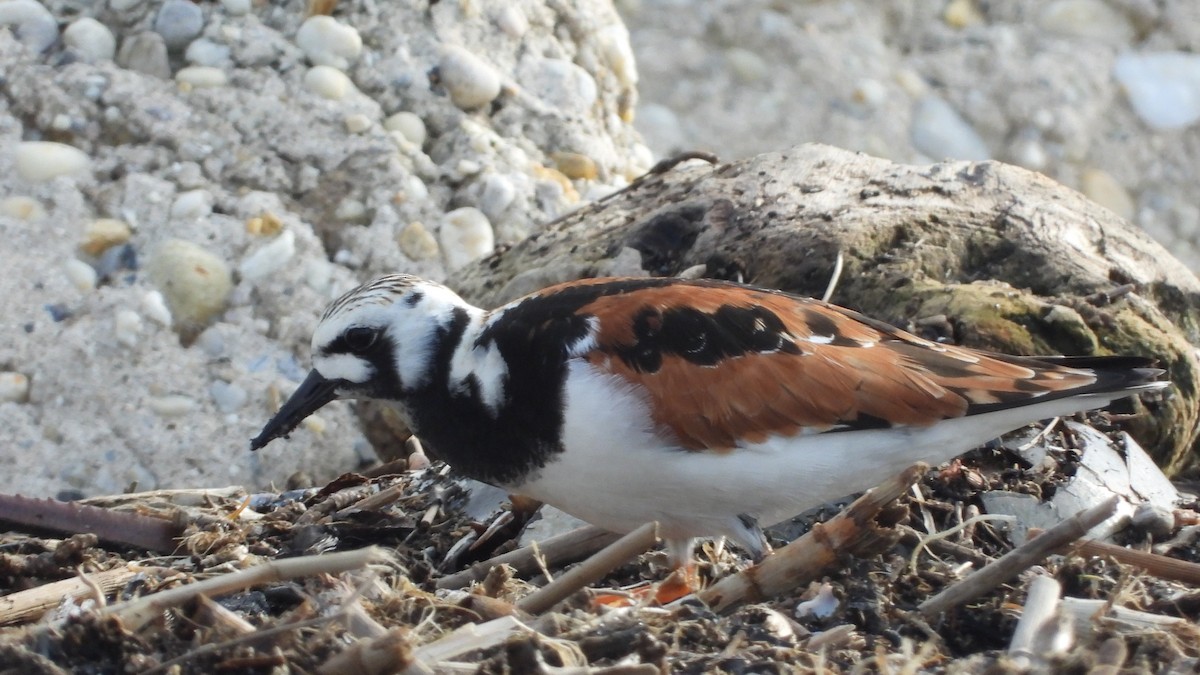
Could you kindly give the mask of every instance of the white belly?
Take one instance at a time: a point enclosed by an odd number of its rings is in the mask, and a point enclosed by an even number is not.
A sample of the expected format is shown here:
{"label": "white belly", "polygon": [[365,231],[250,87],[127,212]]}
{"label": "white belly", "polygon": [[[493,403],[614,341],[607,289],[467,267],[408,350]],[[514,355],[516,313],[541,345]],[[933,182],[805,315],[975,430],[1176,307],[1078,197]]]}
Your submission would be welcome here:
{"label": "white belly", "polygon": [[628,532],[645,523],[658,520],[664,537],[675,539],[724,535],[736,537],[744,530],[736,517],[745,513],[766,527],[827,501],[867,489],[919,461],[940,464],[1007,431],[1039,419],[1104,405],[1108,399],[1063,400],[942,422],[931,427],[826,433],[794,437],[778,436],[724,453],[690,451],[667,445],[653,431],[645,403],[631,385],[582,361],[572,361],[566,387],[564,452],[532,478],[512,490],[553,505],[581,519],[615,532]]}

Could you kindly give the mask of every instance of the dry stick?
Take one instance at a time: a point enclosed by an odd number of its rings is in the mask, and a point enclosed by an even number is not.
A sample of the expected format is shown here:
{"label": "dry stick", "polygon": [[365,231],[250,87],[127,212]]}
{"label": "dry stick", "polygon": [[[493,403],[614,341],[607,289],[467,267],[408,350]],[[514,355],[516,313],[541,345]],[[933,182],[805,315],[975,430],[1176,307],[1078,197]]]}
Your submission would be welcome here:
{"label": "dry stick", "polygon": [[438,589],[456,589],[484,579],[493,567],[505,564],[512,566],[518,576],[526,576],[538,572],[537,553],[543,556],[548,566],[557,566],[587,557],[617,540],[620,536],[591,525],[549,538],[538,543],[536,553],[532,546],[524,547],[475,564],[459,572],[439,579],[436,584]]}
{"label": "dry stick", "polygon": [[985,594],[1040,561],[1053,552],[1079,539],[1091,529],[1114,514],[1119,500],[1113,497],[1100,504],[1078,513],[1002,556],[991,564],[971,574],[963,580],[922,603],[918,608],[919,612],[930,619],[951,608]]}
{"label": "dry stick", "polygon": [[358,569],[375,562],[384,562],[389,559],[382,549],[374,546],[356,550],[273,561],[185,586],[178,587],[105,608],[98,613],[102,616],[115,616],[121,619],[128,630],[135,631],[169,608],[181,605],[202,594],[212,596],[222,595],[254,586],[323,573],[333,574]]}
{"label": "dry stick", "polygon": [[534,614],[541,614],[583,587],[600,580],[612,570],[655,545],[658,541],[657,523],[648,523],[622,537],[604,549],[557,578],[552,582],[527,596],[517,603],[518,609]]}
{"label": "dry stick", "polygon": [[23,623],[35,620],[67,599],[77,600],[93,596],[95,586],[105,595],[123,588],[132,578],[141,573],[171,573],[171,571],[155,567],[138,568],[134,567],[122,567],[88,574],[87,580],[77,577],[53,582],[0,597],[0,626]]}
{"label": "dry stick", "polygon": [[812,530],[800,538],[766,557],[761,563],[726,578],[697,594],[699,599],[715,611],[724,612],[746,602],[758,602],[785,593],[818,577],[828,567],[836,563],[840,555],[869,549],[883,542],[894,530],[879,526],[874,520],[883,508],[906,493],[929,467],[918,463],[866,493],[828,522],[815,524]]}
{"label": "dry stick", "polygon": [[1082,540],[1071,550],[1076,553],[1101,557],[1109,557],[1120,563],[1138,567],[1146,573],[1161,579],[1182,582],[1194,585],[1200,585],[1200,564],[1149,552],[1130,549],[1104,542],[1093,540]]}
{"label": "dry stick", "polygon": [[404,482],[398,483],[366,497],[340,510],[334,514],[334,519],[341,519],[356,511],[377,511],[393,503],[405,495],[410,486]]}
{"label": "dry stick", "polygon": [[1052,576],[1040,575],[1030,585],[1023,611],[1010,642],[1008,652],[1015,658],[1019,668],[1024,670],[1032,667],[1032,659],[1038,656],[1033,649],[1034,645],[1047,622],[1054,617],[1058,609],[1061,586]]}

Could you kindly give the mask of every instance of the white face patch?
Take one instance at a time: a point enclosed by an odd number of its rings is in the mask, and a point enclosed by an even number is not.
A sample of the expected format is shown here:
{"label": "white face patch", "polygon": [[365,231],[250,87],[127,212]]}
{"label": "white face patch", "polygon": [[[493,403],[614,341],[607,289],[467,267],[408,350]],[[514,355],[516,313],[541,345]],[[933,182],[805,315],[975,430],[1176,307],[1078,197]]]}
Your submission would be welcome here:
{"label": "white face patch", "polygon": [[370,380],[375,372],[374,367],[364,359],[348,354],[336,354],[327,356],[314,357],[313,368],[328,380],[344,380],[356,384],[362,384]]}
{"label": "white face patch", "polygon": [[475,346],[476,338],[482,329],[481,316],[474,318],[464,335],[451,360],[450,382],[452,387],[465,388],[469,378],[476,382],[483,403],[493,415],[497,415],[503,402],[508,371],[507,364],[494,343],[485,347]]}

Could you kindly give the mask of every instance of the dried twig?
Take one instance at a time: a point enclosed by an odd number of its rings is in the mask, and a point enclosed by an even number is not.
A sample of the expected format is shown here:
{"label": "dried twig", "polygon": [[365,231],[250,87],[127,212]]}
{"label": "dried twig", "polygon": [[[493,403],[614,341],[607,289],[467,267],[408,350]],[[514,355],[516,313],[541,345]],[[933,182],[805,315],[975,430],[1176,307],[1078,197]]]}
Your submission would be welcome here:
{"label": "dried twig", "polygon": [[918,463],[866,493],[828,522],[816,524],[810,532],[767,557],[759,564],[724,579],[698,594],[699,598],[715,611],[722,612],[747,602],[756,602],[774,597],[815,579],[841,555],[875,548],[895,534],[894,530],[880,526],[876,521],[882,509],[904,494],[929,467]]}
{"label": "dried twig", "polygon": [[105,595],[121,589],[139,573],[172,573],[168,569],[153,567],[126,566],[105,571],[89,573],[87,580],[77,577],[49,583],[22,591],[0,596],[0,626],[23,623],[37,619],[45,613],[69,599],[78,600],[93,596],[95,586]]}
{"label": "dried twig", "polygon": [[535,573],[540,569],[535,555],[540,553],[548,566],[558,566],[579,560],[592,554],[617,540],[621,536],[593,526],[585,526],[569,532],[551,537],[538,543],[536,553],[533,546],[524,547],[475,564],[457,573],[443,577],[436,582],[439,589],[456,589],[484,579],[492,567],[509,564],[518,576],[527,576]]}
{"label": "dried twig", "polygon": [[933,617],[949,609],[986,593],[1007,581],[1053,552],[1080,538],[1091,529],[1111,516],[1115,511],[1119,500],[1116,496],[1100,504],[1080,512],[1004,555],[991,564],[971,574],[963,580],[922,603],[918,609],[925,617]]}
{"label": "dried twig", "polygon": [[39,528],[68,533],[91,533],[105,541],[165,553],[173,552],[177,546],[176,538],[181,534],[181,528],[177,523],[158,517],[48,499],[35,499],[14,495],[0,494],[0,519],[28,528]]}
{"label": "dried twig", "polygon": [[[1086,555],[1111,558],[1120,563],[1137,567],[1146,573],[1161,579],[1183,582],[1194,585],[1200,585],[1200,564],[1150,552],[1135,550],[1096,540],[1083,540],[1071,549],[1076,553]],[[1033,529],[1029,533],[1033,537]]]}
{"label": "dried twig", "polygon": [[612,570],[655,545],[658,540],[656,523],[649,523],[626,535],[562,575],[550,583],[527,596],[517,603],[518,609],[534,614],[540,614],[589,584],[597,582]]}
{"label": "dried twig", "polygon": [[366,497],[334,513],[334,519],[344,518],[356,511],[377,511],[397,501],[409,491],[410,485],[402,481]]}
{"label": "dried twig", "polygon": [[1030,585],[1023,611],[1010,643],[1008,651],[1020,668],[1025,670],[1031,667],[1033,659],[1040,656],[1033,648],[1040,632],[1044,630],[1047,622],[1054,618],[1058,609],[1061,586],[1054,578],[1046,575],[1040,575],[1034,579]]}

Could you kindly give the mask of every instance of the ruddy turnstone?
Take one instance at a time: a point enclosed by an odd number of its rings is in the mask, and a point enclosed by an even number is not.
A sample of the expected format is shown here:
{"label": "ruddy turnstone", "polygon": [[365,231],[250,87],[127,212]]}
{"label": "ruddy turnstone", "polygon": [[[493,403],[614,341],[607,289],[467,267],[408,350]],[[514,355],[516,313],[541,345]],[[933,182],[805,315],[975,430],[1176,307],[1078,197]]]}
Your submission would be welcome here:
{"label": "ruddy turnstone", "polygon": [[647,278],[580,280],[548,288],[489,312],[473,306],[442,285],[402,274],[372,280],[329,305],[312,336],[313,371],[251,443],[252,451],[293,430],[302,419],[338,397],[388,400],[431,451],[464,475],[555,506],[597,526],[621,533],[656,520],[676,563],[688,562],[693,537],[725,535],[755,556],[765,551],[759,524],[770,525],[831,499],[866,489],[919,461],[938,464],[1026,423],[1104,406],[1117,399],[1167,386],[1149,360],[1135,357],[1017,357],[940,344],[834,305],[786,293],[714,281]]}

